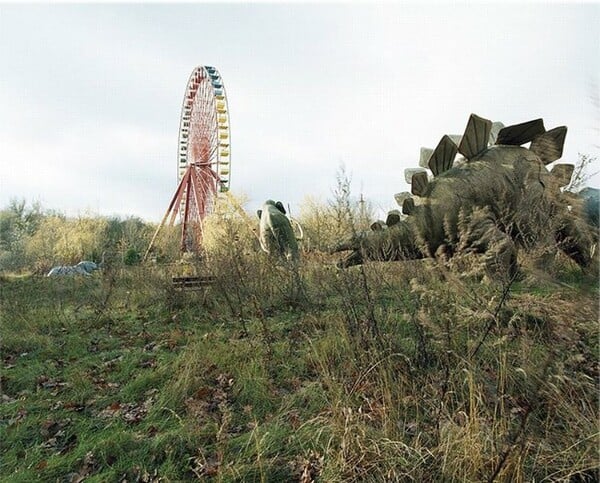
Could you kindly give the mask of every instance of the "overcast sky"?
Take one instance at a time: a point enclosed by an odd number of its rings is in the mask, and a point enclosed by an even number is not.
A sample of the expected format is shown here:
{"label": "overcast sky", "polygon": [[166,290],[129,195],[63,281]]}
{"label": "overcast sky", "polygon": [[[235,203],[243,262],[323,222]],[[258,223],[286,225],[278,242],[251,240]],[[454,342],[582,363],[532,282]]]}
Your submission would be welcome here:
{"label": "overcast sky", "polygon": [[[562,161],[577,162],[579,152],[599,157],[600,4],[507,3],[497,4],[293,4],[80,4],[46,5],[0,4],[0,208],[12,198],[24,198],[73,215],[89,210],[102,214],[134,215],[157,222],[161,218],[176,186],[177,141],[181,103],[189,74],[197,64],[217,66],[227,89],[231,123],[232,191],[249,196],[248,210],[255,210],[266,198],[281,199],[296,212],[306,195],[329,199],[341,162],[352,177],[354,190],[383,210],[394,208],[393,193],[406,190],[403,168],[417,166],[420,146],[435,147],[442,134],[461,134],[471,112],[508,125],[542,117],[547,129],[564,124],[569,129]],[[600,174],[589,184],[600,187]],[[591,171],[600,170],[597,160]]]}

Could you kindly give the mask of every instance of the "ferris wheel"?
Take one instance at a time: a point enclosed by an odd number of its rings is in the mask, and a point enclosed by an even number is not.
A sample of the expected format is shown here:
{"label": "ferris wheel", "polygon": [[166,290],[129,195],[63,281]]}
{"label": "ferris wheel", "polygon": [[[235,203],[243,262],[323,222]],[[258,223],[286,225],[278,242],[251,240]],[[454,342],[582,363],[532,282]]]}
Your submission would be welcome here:
{"label": "ferris wheel", "polygon": [[180,122],[177,169],[178,181],[182,180],[188,167],[195,166],[198,176],[202,217],[213,209],[216,194],[229,191],[230,175],[230,132],[227,100],[223,80],[217,69],[210,66],[201,66],[194,69],[187,83],[182,109]]}
{"label": "ferris wheel", "polygon": [[180,120],[177,161],[177,175],[178,187],[161,222],[156,231],[146,253],[147,257],[161,228],[166,224],[173,226],[178,214],[181,221],[181,251],[199,252],[203,233],[203,222],[206,216],[212,212],[219,197],[230,190],[230,129],[228,105],[223,80],[217,69],[211,66],[200,66],[195,68],[190,76],[186,87]]}

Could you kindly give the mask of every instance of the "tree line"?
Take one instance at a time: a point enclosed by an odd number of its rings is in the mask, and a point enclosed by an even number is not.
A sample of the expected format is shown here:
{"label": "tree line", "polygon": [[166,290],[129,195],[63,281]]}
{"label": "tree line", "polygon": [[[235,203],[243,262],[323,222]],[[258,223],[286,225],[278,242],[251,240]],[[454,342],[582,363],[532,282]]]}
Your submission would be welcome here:
{"label": "tree line", "polygon": [[0,212],[0,272],[9,272],[32,271],[36,273],[44,273],[53,266],[75,264],[82,260],[90,260],[99,263],[105,258],[129,265],[138,263],[141,259],[156,226],[134,216],[123,218],[116,216],[104,216],[89,214],[84,216],[70,217],[57,211],[44,209],[39,202],[28,203],[24,200],[13,199]]}

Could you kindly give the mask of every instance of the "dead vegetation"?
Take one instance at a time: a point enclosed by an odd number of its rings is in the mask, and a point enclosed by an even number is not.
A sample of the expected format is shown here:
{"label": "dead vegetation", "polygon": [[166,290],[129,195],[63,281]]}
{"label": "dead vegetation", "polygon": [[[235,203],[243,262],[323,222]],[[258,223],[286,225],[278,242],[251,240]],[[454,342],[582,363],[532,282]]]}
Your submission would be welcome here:
{"label": "dead vegetation", "polygon": [[[534,263],[534,252],[527,247],[518,253],[519,277],[494,278],[485,272],[485,260],[475,254],[399,262],[372,262],[345,270],[336,269],[334,257],[312,249],[305,251],[296,270],[274,262],[258,250],[251,220],[239,214],[221,219],[207,235],[206,256],[186,262],[186,270],[214,275],[214,282],[198,291],[181,291],[171,285],[171,275],[184,267],[149,263],[137,266],[115,265],[92,278],[55,279],[7,276],[0,279],[2,330],[2,400],[0,405],[1,477],[7,481],[192,481],[449,481],[598,481],[598,402],[598,275],[585,272],[551,247],[535,247],[545,253],[544,264]],[[305,226],[306,233],[322,233],[327,225],[317,216],[318,227]]]}

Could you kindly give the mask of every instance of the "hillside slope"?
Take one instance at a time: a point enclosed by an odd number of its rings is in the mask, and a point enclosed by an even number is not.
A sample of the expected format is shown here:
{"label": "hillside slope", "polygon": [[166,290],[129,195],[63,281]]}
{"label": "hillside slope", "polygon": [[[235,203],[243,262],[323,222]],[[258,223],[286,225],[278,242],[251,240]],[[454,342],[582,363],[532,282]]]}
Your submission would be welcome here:
{"label": "hillside slope", "polygon": [[153,266],[108,269],[92,277],[54,279],[35,277],[0,278],[2,333],[2,400],[0,406],[0,479],[12,482],[55,481],[289,481],[599,481],[598,448],[598,281],[566,263],[557,276],[534,277],[529,273],[519,282],[502,284],[462,275],[431,262],[374,263],[342,272],[318,256],[305,256],[297,275],[254,253],[234,256],[213,267],[216,283],[198,292],[180,292],[170,285],[173,268]]}

